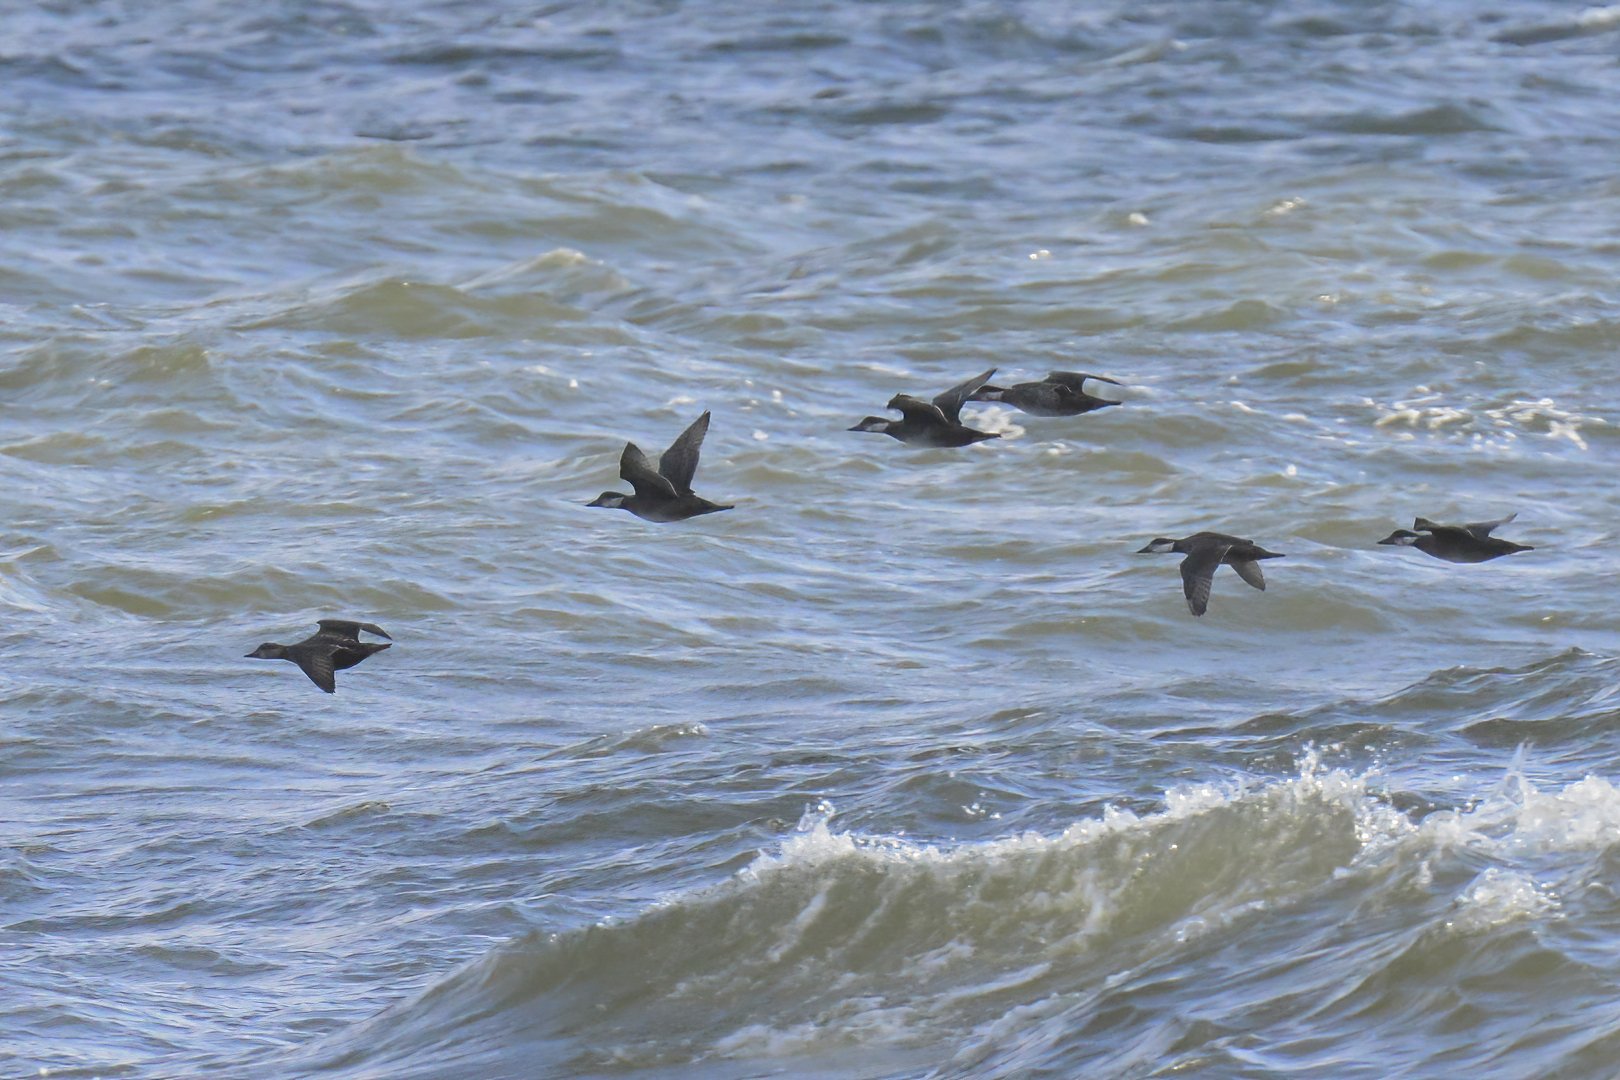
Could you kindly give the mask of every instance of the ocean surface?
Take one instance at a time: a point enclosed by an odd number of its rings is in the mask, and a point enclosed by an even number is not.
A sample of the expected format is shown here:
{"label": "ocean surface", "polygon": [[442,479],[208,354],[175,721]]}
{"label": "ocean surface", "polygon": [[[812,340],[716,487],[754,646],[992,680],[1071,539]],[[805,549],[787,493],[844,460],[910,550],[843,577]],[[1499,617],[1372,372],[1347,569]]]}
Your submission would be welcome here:
{"label": "ocean surface", "polygon": [[[62,1],[3,5],[0,205],[0,1077],[396,1080],[1146,1078],[1610,1078],[1620,1075],[1620,405],[1620,9],[1545,2],[594,2]],[[1079,369],[1121,407],[1044,419],[986,402],[963,416],[1002,438],[961,450],[922,450],[847,429],[901,391],[926,398],[992,366],[998,385]],[[695,490],[735,510],[667,525],[584,504],[613,489],[626,440],[656,455],[705,409],[713,413]],[[1204,618],[1188,614],[1175,558],[1136,550],[1205,528],[1251,537],[1274,552],[1263,593],[1221,568]],[[322,693],[292,665],[244,658],[262,641],[296,642],[328,616],[377,622],[395,642]],[[1518,515],[1496,532],[1535,550],[1472,566],[1376,543],[1417,516],[1465,523]]]}

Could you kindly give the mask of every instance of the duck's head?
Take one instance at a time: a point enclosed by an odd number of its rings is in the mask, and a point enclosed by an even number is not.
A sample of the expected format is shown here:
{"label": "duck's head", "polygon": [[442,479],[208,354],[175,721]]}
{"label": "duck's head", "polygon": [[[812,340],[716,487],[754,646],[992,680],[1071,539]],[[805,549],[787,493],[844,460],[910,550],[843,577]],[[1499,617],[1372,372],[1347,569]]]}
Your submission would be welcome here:
{"label": "duck's head", "polygon": [[1390,536],[1377,542],[1381,545],[1402,546],[1410,546],[1420,539],[1420,534],[1409,530],[1400,529],[1392,532]]}
{"label": "duck's head", "polygon": [[247,658],[274,659],[286,659],[286,646],[280,644],[265,642],[252,652],[246,655]]}
{"label": "duck's head", "polygon": [[1173,552],[1176,541],[1170,538],[1157,538],[1135,553],[1164,553]]}
{"label": "duck's head", "polygon": [[851,431],[881,433],[887,434],[894,421],[889,419],[872,416],[864,417],[859,423],[846,430]]}
{"label": "duck's head", "polygon": [[623,508],[625,500],[630,496],[615,492],[608,491],[602,493],[594,500],[584,505],[591,507]]}

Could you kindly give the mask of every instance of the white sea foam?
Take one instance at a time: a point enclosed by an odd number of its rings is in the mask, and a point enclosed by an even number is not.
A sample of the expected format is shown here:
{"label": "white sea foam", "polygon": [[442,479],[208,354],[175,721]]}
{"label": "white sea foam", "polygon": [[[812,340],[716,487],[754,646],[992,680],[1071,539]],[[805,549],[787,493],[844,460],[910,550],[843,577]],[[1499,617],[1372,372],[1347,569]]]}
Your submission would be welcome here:
{"label": "white sea foam", "polygon": [[1383,403],[1367,398],[1362,403],[1375,412],[1374,427],[1402,439],[1413,439],[1424,433],[1430,436],[1506,445],[1524,436],[1538,436],[1552,440],[1566,440],[1582,451],[1591,449],[1582,430],[1587,427],[1607,427],[1605,418],[1561,408],[1553,399],[1516,399],[1505,405],[1491,408],[1444,403],[1442,394],[1419,387],[1422,396]]}
{"label": "white sea foam", "polygon": [[1522,919],[1541,917],[1557,911],[1558,903],[1529,873],[1491,866],[1481,873],[1456,900],[1457,913],[1447,924],[1447,928],[1463,932],[1480,932],[1496,926]]}

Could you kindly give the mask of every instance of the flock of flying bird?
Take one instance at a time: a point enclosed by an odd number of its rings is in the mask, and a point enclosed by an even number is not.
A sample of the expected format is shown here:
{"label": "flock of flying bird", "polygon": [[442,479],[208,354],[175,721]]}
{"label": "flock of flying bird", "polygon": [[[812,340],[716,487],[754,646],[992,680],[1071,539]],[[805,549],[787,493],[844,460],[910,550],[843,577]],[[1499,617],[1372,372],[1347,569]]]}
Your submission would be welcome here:
{"label": "flock of flying bird", "polygon": [[[1000,436],[962,424],[961,407],[968,401],[996,401],[1040,417],[1073,416],[1122,403],[1089,395],[1082,386],[1088,379],[1123,386],[1115,380],[1079,372],[1053,371],[1044,380],[999,387],[989,384],[994,368],[936,395],[930,402],[903,393],[893,396],[886,407],[901,414],[900,420],[869,416],[847,430],[885,434],[910,445],[935,448],[962,447]],[[733,508],[703,499],[692,490],[701,444],[709,428],[710,412],[703,412],[660,457],[657,468],[634,443],[627,443],[620,459],[620,475],[634,493],[604,492],[587,506],[623,509],[650,522],[671,522]],[[1180,553],[1184,595],[1193,616],[1205,614],[1215,571],[1224,563],[1256,590],[1266,589],[1259,561],[1283,556],[1246,539],[1209,530],[1178,539],[1157,537],[1136,553]],[[361,631],[389,638],[376,624],[336,619],[318,620],[318,633],[292,646],[265,642],[247,657],[293,661],[323,692],[335,693],[335,671],[352,667],[390,644],[359,641]],[[1496,521],[1444,526],[1419,517],[1411,530],[1397,529],[1379,545],[1409,546],[1450,563],[1477,563],[1533,548],[1490,536],[1494,529],[1515,519],[1512,514]]]}

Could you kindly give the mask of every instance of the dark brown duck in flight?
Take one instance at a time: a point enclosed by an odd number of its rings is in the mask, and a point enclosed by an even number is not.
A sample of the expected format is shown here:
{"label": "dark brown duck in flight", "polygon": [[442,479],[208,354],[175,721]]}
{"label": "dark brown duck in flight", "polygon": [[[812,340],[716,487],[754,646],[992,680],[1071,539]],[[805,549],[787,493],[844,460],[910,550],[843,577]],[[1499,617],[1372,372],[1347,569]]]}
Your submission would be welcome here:
{"label": "dark brown duck in flight", "polygon": [[1083,385],[1087,379],[1123,386],[1116,380],[1080,372],[1052,371],[1042,381],[1021,383],[1004,388],[988,385],[981,386],[969,400],[1002,402],[1031,415],[1049,417],[1078,415],[1094,410],[1118,405],[1122,402],[1098,398],[1085,392]]}
{"label": "dark brown duck in flight", "polygon": [[390,643],[361,642],[357,636],[362,630],[388,639],[388,634],[375,624],[335,619],[318,620],[318,633],[292,646],[266,642],[246,656],[250,658],[287,660],[296,664],[325,693],[335,693],[335,671],[353,667],[372,654],[390,648]]}
{"label": "dark brown duck in flight", "polygon": [[1202,616],[1206,610],[1215,571],[1223,563],[1232,567],[1242,579],[1256,589],[1264,591],[1266,586],[1258,560],[1283,557],[1282,553],[1269,552],[1252,541],[1220,533],[1203,531],[1181,539],[1157,538],[1136,553],[1161,553],[1174,552],[1186,555],[1180,566],[1188,606],[1193,616]]}
{"label": "dark brown duck in flight", "polygon": [[709,427],[710,413],[706,411],[681,434],[661,457],[655,471],[646,455],[633,443],[627,443],[621,456],[619,476],[633,487],[635,494],[629,495],[608,491],[586,505],[594,507],[622,508],[645,520],[656,522],[671,522],[734,508],[729,505],[717,505],[694,494],[691,485],[698,464],[700,447]]}
{"label": "dark brown duck in flight", "polygon": [[1397,530],[1383,540],[1377,542],[1381,545],[1410,546],[1432,556],[1452,563],[1478,563],[1534,548],[1489,536],[1494,529],[1513,520],[1517,515],[1513,513],[1503,519],[1459,525],[1440,525],[1420,517],[1413,522],[1415,531]]}
{"label": "dark brown duck in flight", "polygon": [[870,415],[848,430],[886,434],[911,445],[942,448],[959,447],[998,437],[998,434],[973,429],[961,423],[959,415],[962,404],[986,384],[994,372],[993,368],[940,394],[929,403],[905,394],[896,394],[885,407],[901,412],[902,419],[897,421]]}

